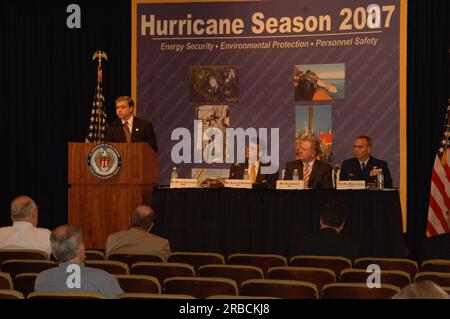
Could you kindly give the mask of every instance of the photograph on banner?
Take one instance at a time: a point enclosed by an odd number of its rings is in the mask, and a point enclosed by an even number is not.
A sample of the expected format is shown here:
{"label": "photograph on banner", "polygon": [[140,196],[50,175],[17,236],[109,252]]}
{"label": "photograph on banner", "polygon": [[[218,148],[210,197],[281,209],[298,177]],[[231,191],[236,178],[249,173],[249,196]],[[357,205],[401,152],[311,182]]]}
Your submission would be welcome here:
{"label": "photograph on banner", "polygon": [[299,65],[294,65],[294,85],[295,99],[296,101],[305,100],[317,101],[324,100],[340,100],[345,99],[345,65],[343,62],[338,64],[321,64]]}
{"label": "photograph on banner", "polygon": [[239,71],[237,66],[190,66],[189,73],[191,84],[191,102],[239,102]]}
{"label": "photograph on banner", "polygon": [[[202,105],[196,107],[196,119],[201,121],[202,126],[201,127],[202,141],[200,146],[204,156],[209,156],[208,158],[204,158],[204,161],[211,163],[218,162],[220,163],[225,161],[226,147],[226,130],[230,125],[230,105]],[[211,128],[216,129],[221,132],[221,138],[215,135],[207,134],[205,135],[212,135],[205,139],[204,132]]]}
{"label": "photograph on banner", "polygon": [[296,106],[296,123],[295,145],[296,153],[297,155],[301,139],[309,138],[313,138],[318,141],[320,141],[320,153],[317,158],[330,163],[332,162],[332,144],[333,140],[332,119],[332,107],[328,105],[326,106]]}

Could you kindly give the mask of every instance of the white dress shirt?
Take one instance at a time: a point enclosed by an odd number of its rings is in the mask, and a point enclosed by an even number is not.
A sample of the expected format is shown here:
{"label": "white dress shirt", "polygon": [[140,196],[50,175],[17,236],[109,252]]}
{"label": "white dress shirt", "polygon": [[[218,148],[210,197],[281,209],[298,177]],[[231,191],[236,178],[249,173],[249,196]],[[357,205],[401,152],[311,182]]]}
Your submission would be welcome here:
{"label": "white dress shirt", "polygon": [[49,255],[51,254],[50,233],[51,234],[50,230],[44,228],[40,228],[34,227],[31,223],[22,221],[15,221],[12,226],[4,227],[0,228],[0,249],[33,249],[37,250],[44,251]]}
{"label": "white dress shirt", "polygon": [[129,119],[127,121],[123,120],[121,120],[123,126],[125,123],[126,121],[129,128],[130,133],[132,133],[133,123],[134,116],[132,114]]}
{"label": "white dress shirt", "polygon": [[259,160],[258,162],[254,162],[254,163],[249,162],[248,165],[247,170],[248,168],[248,174],[250,174],[252,165],[255,165],[255,175],[256,173],[255,177],[259,176],[258,175],[259,169],[259,164],[260,166]]}
{"label": "white dress shirt", "polygon": [[314,166],[315,159],[311,160],[313,161],[307,162],[303,162],[303,165],[305,165],[305,163],[308,164],[309,167],[311,172],[312,172],[313,164]]}

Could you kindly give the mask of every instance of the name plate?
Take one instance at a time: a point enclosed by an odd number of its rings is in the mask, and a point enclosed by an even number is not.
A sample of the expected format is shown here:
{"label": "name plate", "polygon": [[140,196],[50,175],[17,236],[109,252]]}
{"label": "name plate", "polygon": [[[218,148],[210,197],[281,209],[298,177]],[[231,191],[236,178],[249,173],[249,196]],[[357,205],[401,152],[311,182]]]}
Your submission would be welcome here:
{"label": "name plate", "polygon": [[228,188],[237,188],[248,189],[252,189],[252,185],[251,180],[233,179],[226,179],[225,182],[224,186]]}
{"label": "name plate", "polygon": [[358,180],[356,181],[338,181],[337,184],[336,189],[339,190],[362,190],[366,189],[366,185],[364,180]]}
{"label": "name plate", "polygon": [[175,179],[172,179],[170,183],[170,188],[197,188],[198,184],[197,179],[186,179],[179,178]]}
{"label": "name plate", "polygon": [[277,180],[276,189],[279,190],[303,190],[304,188],[304,181],[302,180]]}

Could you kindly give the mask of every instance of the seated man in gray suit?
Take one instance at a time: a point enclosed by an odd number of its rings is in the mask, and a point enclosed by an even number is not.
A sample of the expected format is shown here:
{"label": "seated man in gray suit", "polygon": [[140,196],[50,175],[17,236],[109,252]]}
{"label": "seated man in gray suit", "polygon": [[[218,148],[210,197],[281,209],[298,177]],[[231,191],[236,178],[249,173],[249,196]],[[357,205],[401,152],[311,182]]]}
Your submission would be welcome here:
{"label": "seated man in gray suit", "polygon": [[106,254],[109,256],[114,253],[147,253],[156,254],[166,258],[170,253],[170,246],[168,240],[154,234],[149,233],[154,224],[155,212],[151,207],[144,205],[137,207],[130,217],[130,229],[126,231],[120,231],[109,235],[107,239],[106,248]]}

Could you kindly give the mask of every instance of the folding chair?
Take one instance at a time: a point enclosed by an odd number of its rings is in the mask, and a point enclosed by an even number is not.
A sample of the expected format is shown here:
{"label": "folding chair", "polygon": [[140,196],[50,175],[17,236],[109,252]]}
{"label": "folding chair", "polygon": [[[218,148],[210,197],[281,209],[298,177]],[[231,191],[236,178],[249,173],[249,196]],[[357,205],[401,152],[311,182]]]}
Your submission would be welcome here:
{"label": "folding chair", "polygon": [[225,262],[223,255],[215,253],[188,252],[173,252],[167,257],[167,262],[172,263],[185,263],[193,266],[196,272],[200,266],[211,264],[224,264]]}
{"label": "folding chair", "polygon": [[96,292],[80,291],[74,292],[76,291],[71,291],[69,292],[33,292],[28,295],[28,299],[106,299],[107,297],[103,294]]}
{"label": "folding chair", "polygon": [[411,278],[415,278],[414,277],[418,270],[418,266],[416,262],[412,260],[403,258],[379,258],[365,257],[356,259],[354,264],[354,268],[367,269],[368,265],[374,264],[378,265],[382,271],[385,270],[398,270],[406,272],[410,274]]}
{"label": "folding chair", "polygon": [[109,256],[108,260],[113,260],[122,262],[127,264],[131,270],[132,265],[138,262],[164,262],[164,258],[162,256],[154,254],[141,254],[129,253],[125,252],[123,253],[114,253]]}
{"label": "folding chair", "polygon": [[24,260],[8,260],[3,262],[1,266],[2,271],[10,274],[12,278],[16,278],[17,274],[24,273],[39,273],[45,270],[47,270],[58,266],[55,262],[47,260],[28,260],[22,259]]}
{"label": "folding chair", "polygon": [[125,293],[118,296],[119,299],[196,299],[195,297],[187,295],[173,294],[160,294],[140,293]]}
{"label": "folding chair", "polygon": [[276,297],[286,299],[317,299],[318,295],[317,287],[314,284],[301,281],[291,280],[260,279],[253,279],[243,282],[241,289],[241,295],[250,296],[263,296]]}
{"label": "folding chair", "polygon": [[105,256],[104,252],[97,250],[86,250],[85,253],[85,260],[105,260]]}
{"label": "folding chair", "polygon": [[205,298],[214,295],[238,295],[238,290],[236,282],[232,280],[224,278],[216,278],[208,277],[210,278],[196,277],[173,277],[165,280],[163,286],[163,294],[177,294],[190,295],[199,298]]}
{"label": "folding chair", "polygon": [[40,260],[49,260],[49,257],[46,252],[38,250],[26,249],[0,249],[0,264],[7,260],[15,259]]}
{"label": "folding chair", "polygon": [[450,273],[450,260],[442,259],[429,259],[431,260],[424,261],[422,264],[421,271],[424,272],[443,272]]}
{"label": "folding chair", "polygon": [[24,297],[22,293],[18,291],[14,290],[6,289],[0,289],[0,299],[24,299]]}
{"label": "folding chair", "polygon": [[200,267],[198,271],[198,276],[202,277],[206,277],[227,278],[236,281],[238,289],[244,281],[251,279],[260,279],[264,278],[263,272],[260,268],[252,266],[242,265],[230,265],[205,265]]}
{"label": "folding chair", "polygon": [[140,293],[161,294],[161,287],[159,282],[157,278],[152,276],[136,275],[116,275],[116,279],[117,278],[122,289],[126,293]]}
{"label": "folding chair", "polygon": [[[411,279],[409,273],[403,271],[393,270],[382,270],[380,273],[380,277],[381,283],[386,284],[390,284],[402,288],[411,283]],[[363,269],[345,269],[341,271],[340,282],[345,283],[366,283],[369,276],[373,274],[372,272],[368,272]]]}
{"label": "folding chair", "polygon": [[14,285],[16,290],[20,291],[26,297],[27,297],[29,293],[34,292],[34,287],[36,279],[38,275],[37,273],[21,273],[16,276],[14,280]]}
{"label": "folding chair", "polygon": [[269,279],[293,280],[307,282],[316,285],[319,295],[320,295],[323,285],[336,282],[335,273],[331,270],[323,268],[301,267],[295,267],[289,266],[287,267],[274,267],[269,269],[267,277]]}
{"label": "folding chair", "polygon": [[258,267],[262,270],[264,274],[267,274],[267,270],[272,267],[283,266],[287,266],[287,260],[284,256],[273,254],[251,254],[238,253],[229,255],[227,260],[227,264],[240,265],[247,265],[251,266]]}
{"label": "folding chair", "polygon": [[5,290],[11,290],[14,288],[12,279],[9,273],[4,272],[0,272],[0,289]]}
{"label": "folding chair", "polygon": [[356,283],[337,283],[333,284],[328,284],[323,287],[322,296],[323,299],[391,299],[394,295],[400,291],[400,288],[392,285],[385,284],[381,284],[381,288],[369,288],[366,284]]}
{"label": "folding chair", "polygon": [[167,263],[145,262],[139,262],[132,265],[131,274],[153,276],[159,279],[160,284],[162,284],[166,278],[173,277],[195,277],[195,272],[193,266],[187,264],[177,263]]}
{"label": "folding chair", "polygon": [[85,264],[87,267],[91,267],[101,269],[111,274],[116,275],[126,275],[130,273],[129,269],[127,264],[121,262],[108,260],[87,260],[86,259]]}
{"label": "folding chair", "polygon": [[352,267],[350,259],[344,257],[336,256],[320,256],[302,255],[298,255],[292,257],[290,261],[290,266],[303,267],[323,268],[332,270],[335,274],[337,279],[338,278],[342,269],[348,268]]}
{"label": "folding chair", "polygon": [[435,283],[439,286],[444,287],[450,287],[450,273],[432,272],[420,272],[418,273],[417,273],[415,278],[415,282],[429,280]]}

